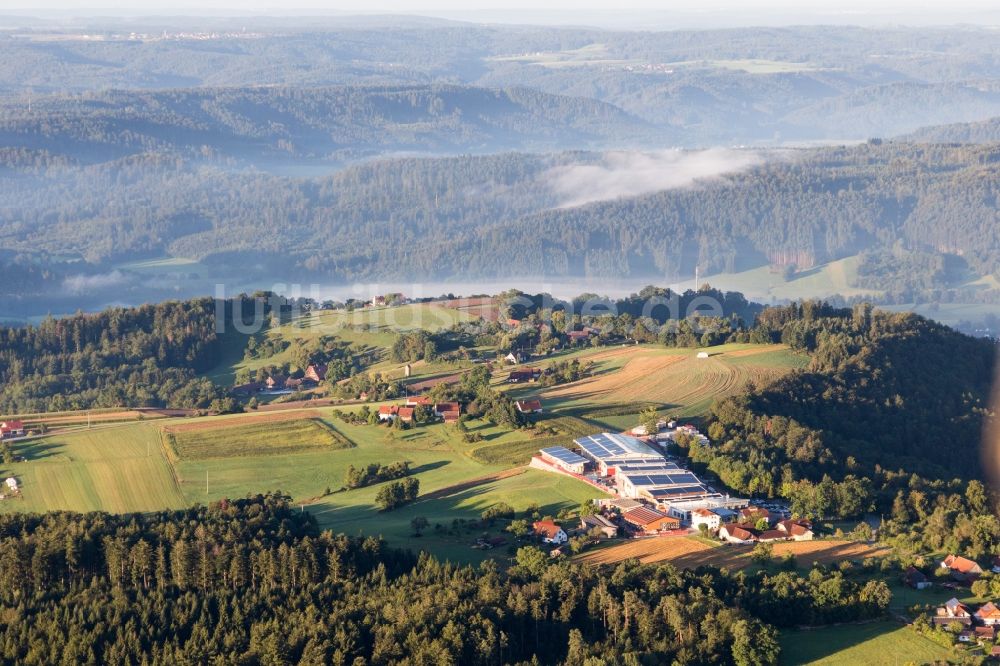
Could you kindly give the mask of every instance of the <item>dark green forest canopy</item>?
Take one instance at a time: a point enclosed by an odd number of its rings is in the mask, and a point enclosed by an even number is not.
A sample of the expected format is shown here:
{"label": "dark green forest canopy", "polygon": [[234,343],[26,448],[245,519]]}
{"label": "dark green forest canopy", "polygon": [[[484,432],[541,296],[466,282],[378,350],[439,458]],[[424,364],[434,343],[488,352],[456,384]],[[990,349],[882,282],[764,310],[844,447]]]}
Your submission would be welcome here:
{"label": "dark green forest canopy", "polygon": [[989,402],[996,361],[995,341],[972,338],[916,315],[887,313],[862,305],[848,311],[813,302],[785,307],[766,309],[759,315],[755,334],[786,343],[811,355],[808,368],[714,405],[711,434],[716,441],[711,447],[692,446],[692,455],[737,491],[788,496],[800,511],[821,515],[855,516],[876,507],[887,513],[899,489],[919,489],[933,495],[963,491],[964,480],[982,478],[981,451],[984,424],[993,415]]}
{"label": "dark green forest canopy", "polygon": [[[552,183],[574,165],[604,166],[602,154],[575,153],[384,160],[355,166],[324,178],[301,179],[226,170],[162,156],[137,155],[112,163],[67,169],[47,153],[6,152],[14,177],[0,179],[0,202],[7,212],[0,228],[6,264],[29,259],[57,271],[105,271],[109,262],[167,255],[199,259],[217,271],[228,267],[284,279],[354,280],[571,276],[688,279],[698,264],[703,274],[771,265],[803,271],[823,262],[863,253],[856,286],[887,290],[888,302],[911,302],[917,297],[938,298],[970,277],[992,274],[1000,263],[1000,225],[997,221],[1000,151],[996,146],[929,145],[886,142],[849,147],[765,153],[765,164],[691,187],[567,208],[561,206],[566,195]],[[60,264],[66,256],[84,258],[89,264]],[[34,277],[40,290],[47,284],[41,275]],[[37,167],[24,166],[37,157]]]}
{"label": "dark green forest canopy", "polygon": [[0,660],[9,663],[185,663],[288,664],[433,663],[438,664],[583,663],[588,656],[639,663],[774,665],[779,652],[774,627],[863,620],[883,614],[892,595],[883,581],[855,582],[838,573],[815,569],[806,579],[794,573],[732,575],[710,568],[682,572],[671,566],[641,566],[632,561],[604,571],[568,562],[552,562],[546,553],[531,547],[521,548],[509,569],[489,560],[478,568],[458,567],[391,549],[376,538],[358,539],[319,531],[311,514],[296,511],[281,494],[269,494],[173,512],[125,515],[55,513],[0,516],[0,598],[6,608],[0,620]]}

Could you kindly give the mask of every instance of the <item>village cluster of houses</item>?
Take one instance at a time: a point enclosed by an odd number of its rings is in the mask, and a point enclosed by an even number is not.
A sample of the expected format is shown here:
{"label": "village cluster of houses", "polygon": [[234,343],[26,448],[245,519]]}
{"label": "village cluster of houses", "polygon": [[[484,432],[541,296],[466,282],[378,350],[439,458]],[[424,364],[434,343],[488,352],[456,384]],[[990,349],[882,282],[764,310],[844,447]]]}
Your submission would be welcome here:
{"label": "village cluster of houses", "polygon": [[326,364],[310,364],[300,378],[295,378],[282,375],[272,375],[261,381],[251,382],[233,387],[230,391],[231,395],[248,396],[266,392],[290,392],[313,388],[326,379],[327,369]]}
{"label": "village cluster of houses", "polygon": [[461,405],[457,402],[445,402],[433,403],[426,396],[413,396],[406,398],[405,404],[399,405],[383,405],[379,407],[378,419],[383,422],[399,420],[404,423],[413,423],[415,419],[416,407],[423,406],[429,409],[435,418],[441,419],[446,423],[454,423],[458,421],[461,415]]}
{"label": "village cluster of houses", "polygon": [[[956,598],[952,598],[936,609],[931,621],[937,626],[949,626],[955,623],[960,624],[962,628],[957,637],[960,642],[970,643],[981,642],[994,642],[997,637],[997,629],[1000,624],[1000,609],[991,600],[977,608],[961,602]],[[1000,648],[994,647],[992,656],[1000,655]]]}
{"label": "village cluster of houses", "polygon": [[0,439],[5,439],[26,436],[26,428],[24,422],[19,420],[11,420],[9,421],[0,421]]}
{"label": "village cluster of houses", "polygon": [[810,521],[798,519],[782,519],[765,508],[759,507],[747,507],[740,510],[732,523],[724,523],[716,511],[700,510],[691,525],[697,527],[704,523],[709,531],[718,534],[719,538],[730,543],[744,544],[762,542],[785,541],[811,541],[815,536]]}

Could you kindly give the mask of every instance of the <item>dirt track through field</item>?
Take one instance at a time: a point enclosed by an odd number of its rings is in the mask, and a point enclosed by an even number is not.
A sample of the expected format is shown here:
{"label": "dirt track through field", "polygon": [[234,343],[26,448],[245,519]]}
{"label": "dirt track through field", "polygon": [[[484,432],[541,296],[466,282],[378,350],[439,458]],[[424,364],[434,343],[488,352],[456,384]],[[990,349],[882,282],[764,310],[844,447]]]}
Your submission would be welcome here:
{"label": "dirt track through field", "polygon": [[[753,562],[750,558],[751,546],[737,545],[722,545],[715,547],[698,540],[681,536],[670,536],[631,540],[617,545],[587,553],[579,557],[580,561],[595,564],[610,564],[633,558],[639,559],[643,563],[662,562],[667,561],[681,568],[693,568],[704,565],[736,569],[744,568]],[[887,553],[887,548],[840,540],[817,540],[811,541],[774,543],[774,557],[779,558],[791,553],[795,555],[798,566],[810,566],[813,562],[828,563],[851,559],[861,559]]]}
{"label": "dirt track through field", "polygon": [[303,410],[287,413],[274,413],[262,415],[250,415],[238,417],[221,419],[203,420],[187,423],[166,425],[162,428],[164,432],[172,434],[187,432],[211,431],[264,423],[271,423],[316,418],[320,418],[321,414],[314,410]]}

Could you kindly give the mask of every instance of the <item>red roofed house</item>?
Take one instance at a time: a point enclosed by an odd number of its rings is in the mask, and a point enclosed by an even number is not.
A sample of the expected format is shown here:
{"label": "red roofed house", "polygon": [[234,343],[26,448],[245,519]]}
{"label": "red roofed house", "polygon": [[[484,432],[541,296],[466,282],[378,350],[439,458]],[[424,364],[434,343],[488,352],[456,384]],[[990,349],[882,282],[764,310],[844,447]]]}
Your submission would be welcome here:
{"label": "red roofed house", "polygon": [[0,439],[7,438],[24,436],[26,433],[25,427],[23,421],[17,420],[0,422]]}
{"label": "red roofed house", "polygon": [[757,540],[762,542],[788,540],[789,536],[786,532],[775,529],[773,530],[766,530],[762,532],[757,536]]}
{"label": "red roofed house", "polygon": [[566,532],[560,527],[552,521],[538,521],[533,524],[533,529],[536,536],[541,537],[544,543],[559,544],[565,543],[568,539]]}
{"label": "red roofed house", "polygon": [[805,541],[814,539],[814,534],[809,523],[805,521],[783,520],[777,524],[776,529],[780,530],[794,541]]}
{"label": "red roofed house", "polygon": [[400,420],[405,423],[411,423],[414,421],[414,417],[415,407],[398,407],[397,413]]}
{"label": "red roofed house", "polygon": [[642,533],[651,534],[659,532],[677,529],[680,527],[680,522],[677,518],[667,515],[656,510],[645,506],[640,506],[622,514],[622,519]]}
{"label": "red roofed house", "polygon": [[956,621],[964,625],[968,626],[972,624],[972,616],[967,606],[957,600],[955,597],[945,602],[944,606],[937,608],[932,621],[937,625],[946,625]]}
{"label": "red roofed house", "polygon": [[756,540],[756,533],[738,525],[723,525],[719,531],[719,537],[728,542],[741,544],[750,543]]}
{"label": "red roofed house", "polygon": [[443,418],[446,413],[455,412],[460,412],[461,410],[459,402],[442,402],[434,405],[433,411],[435,416]]}
{"label": "red roofed house", "polygon": [[771,514],[766,508],[751,506],[740,509],[740,521],[749,524],[755,524],[762,518],[766,518],[770,524],[773,520]]}
{"label": "red roofed house", "polygon": [[318,383],[324,381],[326,377],[328,367],[324,364],[310,364],[304,374],[305,379]]}
{"label": "red roofed house", "polygon": [[1000,609],[991,600],[979,608],[974,615],[981,623],[987,626],[992,626],[1000,624]]}
{"label": "red roofed house", "polygon": [[383,405],[379,407],[378,415],[379,421],[387,421],[394,420],[398,415],[399,407],[395,405]]}
{"label": "red roofed house", "polygon": [[543,409],[540,400],[536,399],[524,400],[516,401],[515,404],[517,411],[524,414],[542,413]]}
{"label": "red roofed house", "polygon": [[406,399],[406,405],[409,406],[431,406],[432,403],[429,397],[423,396],[408,396]]}
{"label": "red roofed house", "polygon": [[529,368],[523,370],[511,371],[508,376],[507,382],[510,383],[535,382],[540,378],[542,373],[540,369],[536,368]]}
{"label": "red roofed house", "polygon": [[978,563],[963,557],[952,554],[950,554],[941,562],[940,567],[949,569],[953,579],[960,581],[966,582],[974,580],[982,573],[982,569]]}

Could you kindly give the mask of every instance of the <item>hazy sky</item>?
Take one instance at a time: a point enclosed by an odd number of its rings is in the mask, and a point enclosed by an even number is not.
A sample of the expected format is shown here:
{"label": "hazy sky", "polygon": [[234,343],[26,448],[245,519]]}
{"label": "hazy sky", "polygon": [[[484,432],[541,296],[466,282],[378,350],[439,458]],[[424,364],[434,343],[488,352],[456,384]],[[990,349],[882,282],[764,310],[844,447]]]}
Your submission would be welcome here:
{"label": "hazy sky", "polygon": [[336,15],[366,13],[417,14],[472,21],[538,24],[602,25],[609,27],[660,29],[674,27],[701,27],[822,23],[853,24],[936,24],[967,23],[993,26],[1000,25],[1000,3],[996,0],[607,0],[429,0],[161,0],[1,0],[0,14],[68,17],[73,16],[236,16],[271,15],[275,16]]}

